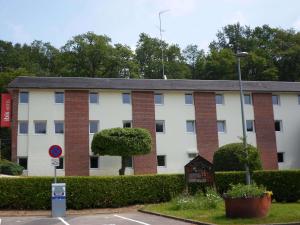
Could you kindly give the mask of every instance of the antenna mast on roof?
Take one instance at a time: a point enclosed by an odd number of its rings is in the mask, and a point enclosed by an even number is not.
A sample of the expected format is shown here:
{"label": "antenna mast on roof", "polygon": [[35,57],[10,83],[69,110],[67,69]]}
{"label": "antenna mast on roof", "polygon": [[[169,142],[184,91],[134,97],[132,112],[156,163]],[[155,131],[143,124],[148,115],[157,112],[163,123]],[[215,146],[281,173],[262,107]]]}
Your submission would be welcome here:
{"label": "antenna mast on roof", "polygon": [[169,8],[168,10],[164,10],[159,12],[159,21],[160,27],[159,25],[160,34],[161,50],[161,55],[162,69],[162,73],[163,79],[167,80],[167,77],[164,72],[165,72],[164,69],[164,52],[163,47],[162,32],[164,32],[164,30],[162,30],[161,21],[161,16],[162,14],[167,12],[170,11]]}

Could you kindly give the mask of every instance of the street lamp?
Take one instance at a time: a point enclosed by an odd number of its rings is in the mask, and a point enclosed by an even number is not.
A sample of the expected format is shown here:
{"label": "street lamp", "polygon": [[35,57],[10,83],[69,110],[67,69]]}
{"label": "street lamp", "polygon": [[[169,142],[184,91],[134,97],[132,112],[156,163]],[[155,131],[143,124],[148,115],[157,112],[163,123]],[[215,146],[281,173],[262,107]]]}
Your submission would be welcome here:
{"label": "street lamp", "polygon": [[246,183],[248,186],[251,182],[250,171],[249,172],[248,157],[247,143],[246,128],[245,124],[244,107],[244,98],[242,82],[241,75],[240,62],[240,58],[248,56],[248,53],[246,52],[237,52],[236,55],[237,59],[238,73],[239,80],[240,96],[241,111],[242,117],[243,138],[243,144],[246,157],[245,167],[246,175]]}

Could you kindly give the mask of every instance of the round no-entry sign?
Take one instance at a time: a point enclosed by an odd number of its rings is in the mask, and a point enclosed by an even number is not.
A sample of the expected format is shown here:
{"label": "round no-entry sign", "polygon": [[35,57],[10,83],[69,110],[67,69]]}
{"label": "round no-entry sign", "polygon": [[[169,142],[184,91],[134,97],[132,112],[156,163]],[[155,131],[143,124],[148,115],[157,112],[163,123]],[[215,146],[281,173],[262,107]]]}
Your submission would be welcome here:
{"label": "round no-entry sign", "polygon": [[51,147],[50,145],[49,151],[49,155],[53,158],[59,158],[61,156],[62,152],[62,148],[58,145],[52,145]]}

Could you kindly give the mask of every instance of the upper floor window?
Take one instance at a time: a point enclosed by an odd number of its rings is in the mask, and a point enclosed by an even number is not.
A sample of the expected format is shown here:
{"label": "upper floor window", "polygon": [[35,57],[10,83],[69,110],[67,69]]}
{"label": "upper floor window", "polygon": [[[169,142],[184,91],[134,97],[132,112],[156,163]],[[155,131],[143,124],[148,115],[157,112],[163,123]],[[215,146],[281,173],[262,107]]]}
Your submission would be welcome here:
{"label": "upper floor window", "polygon": [[131,102],[131,97],[130,93],[123,93],[122,96],[122,100],[123,104],[130,104]]}
{"label": "upper floor window", "polygon": [[185,94],[185,104],[193,104],[193,95],[191,94]]}
{"label": "upper floor window", "polygon": [[156,132],[159,133],[164,133],[165,131],[165,121],[161,120],[157,121],[156,122]]}
{"label": "upper floor window", "polygon": [[216,104],[224,104],[224,98],[223,94],[216,94],[215,98],[216,102]]}
{"label": "upper floor window", "polygon": [[34,121],[35,133],[38,134],[46,134],[46,123],[47,125],[46,121]]}
{"label": "upper floor window", "polygon": [[64,103],[64,92],[55,92],[55,103]]}
{"label": "upper floor window", "polygon": [[28,134],[28,121],[19,121],[19,134]]}
{"label": "upper floor window", "polygon": [[280,103],[279,95],[272,95],[272,101],[273,105],[279,105]]}
{"label": "upper floor window", "polygon": [[96,92],[93,92],[89,93],[89,102],[93,104],[98,104],[99,102],[99,94]]}
{"label": "upper floor window", "polygon": [[156,93],[154,96],[154,101],[156,105],[160,105],[164,104],[164,95],[160,93]]}
{"label": "upper floor window", "polygon": [[189,120],[187,121],[186,122],[186,132],[191,133],[195,133],[195,121],[193,120]]}
{"label": "upper floor window", "polygon": [[54,122],[55,126],[55,133],[58,134],[63,134],[64,132],[64,122],[62,121],[56,121]]}
{"label": "upper floor window", "polygon": [[131,128],[132,126],[132,121],[123,121],[123,128]]}
{"label": "upper floor window", "polygon": [[90,121],[89,124],[89,133],[92,134],[97,133],[99,129],[99,121],[93,120],[94,121]]}
{"label": "upper floor window", "polygon": [[29,101],[29,93],[27,92],[20,92],[19,97],[20,98],[19,101],[21,103],[28,103]]}
{"label": "upper floor window", "polygon": [[247,132],[254,132],[254,121],[252,120],[246,120],[246,128]]}
{"label": "upper floor window", "polygon": [[227,132],[226,131],[226,122],[224,121],[217,121],[217,126],[218,132],[223,133]]}
{"label": "upper floor window", "polygon": [[249,94],[244,94],[244,104],[246,104],[251,105],[252,103],[251,95]]}

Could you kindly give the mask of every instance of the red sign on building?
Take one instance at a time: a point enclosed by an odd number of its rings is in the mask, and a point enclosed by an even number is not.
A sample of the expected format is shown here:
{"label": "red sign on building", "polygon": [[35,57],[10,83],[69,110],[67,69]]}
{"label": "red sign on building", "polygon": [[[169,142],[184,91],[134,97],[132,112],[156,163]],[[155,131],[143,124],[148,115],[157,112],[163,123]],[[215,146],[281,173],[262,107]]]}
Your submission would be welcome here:
{"label": "red sign on building", "polygon": [[11,95],[6,93],[2,93],[1,96],[1,127],[10,127],[11,117]]}

